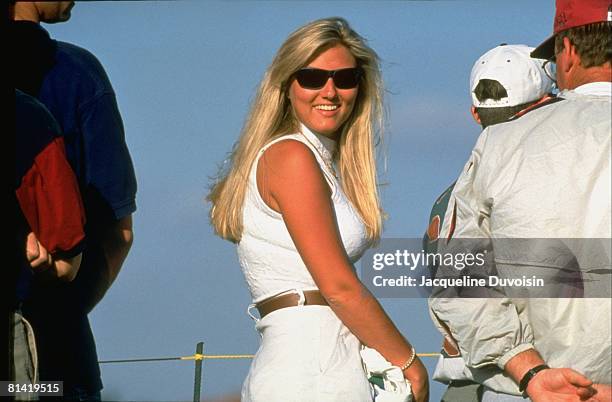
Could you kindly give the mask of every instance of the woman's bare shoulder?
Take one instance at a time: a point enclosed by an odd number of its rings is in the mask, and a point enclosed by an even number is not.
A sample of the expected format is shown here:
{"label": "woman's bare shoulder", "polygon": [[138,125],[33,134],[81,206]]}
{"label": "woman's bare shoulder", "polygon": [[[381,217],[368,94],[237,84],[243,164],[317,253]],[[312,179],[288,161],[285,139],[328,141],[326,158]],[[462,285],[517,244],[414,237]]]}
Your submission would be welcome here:
{"label": "woman's bare shoulder", "polygon": [[260,161],[260,168],[263,166],[265,170],[273,168],[276,171],[283,172],[289,175],[302,174],[312,170],[319,171],[318,167],[318,163],[311,149],[304,143],[298,140],[292,138],[288,138],[277,142],[268,147],[264,152]]}

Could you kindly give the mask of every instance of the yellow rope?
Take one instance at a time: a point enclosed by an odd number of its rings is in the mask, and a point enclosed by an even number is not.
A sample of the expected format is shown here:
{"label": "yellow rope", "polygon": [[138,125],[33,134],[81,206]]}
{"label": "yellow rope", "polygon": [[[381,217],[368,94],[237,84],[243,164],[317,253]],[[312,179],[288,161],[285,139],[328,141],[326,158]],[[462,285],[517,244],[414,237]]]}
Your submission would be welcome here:
{"label": "yellow rope", "polygon": [[[254,354],[234,355],[213,355],[196,354],[189,356],[170,357],[152,358],[131,359],[113,360],[101,360],[97,363],[105,364],[110,363],[119,363],[142,362],[162,361],[175,360],[193,360],[216,359],[250,359],[254,357]],[[417,353],[417,356],[422,357],[435,357],[439,356],[439,353]]]}
{"label": "yellow rope", "polygon": [[193,354],[195,355],[181,357],[181,360],[193,360],[214,359],[241,359],[252,358],[255,356],[253,355],[211,355]]}
{"label": "yellow rope", "polygon": [[437,357],[441,354],[439,353],[417,353],[417,356],[420,357]]}
{"label": "yellow rope", "polygon": [[[211,355],[193,354],[195,355],[179,357],[182,360],[193,360],[216,359],[247,359],[255,357],[251,354],[239,355]],[[422,357],[435,357],[439,356],[439,353],[417,353],[417,356]]]}

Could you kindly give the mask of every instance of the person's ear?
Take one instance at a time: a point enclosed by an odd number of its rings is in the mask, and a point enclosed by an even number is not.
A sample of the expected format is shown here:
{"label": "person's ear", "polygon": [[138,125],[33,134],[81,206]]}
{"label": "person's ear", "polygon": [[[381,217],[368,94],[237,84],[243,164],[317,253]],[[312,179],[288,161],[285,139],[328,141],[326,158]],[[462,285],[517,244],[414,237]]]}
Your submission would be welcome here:
{"label": "person's ear", "polygon": [[470,110],[473,118],[478,124],[481,124],[481,120],[475,106],[473,105],[472,105]]}
{"label": "person's ear", "polygon": [[564,71],[568,72],[578,66],[581,62],[575,46],[573,45],[568,37],[563,37],[563,47],[562,54],[564,57],[566,62],[563,65]]}

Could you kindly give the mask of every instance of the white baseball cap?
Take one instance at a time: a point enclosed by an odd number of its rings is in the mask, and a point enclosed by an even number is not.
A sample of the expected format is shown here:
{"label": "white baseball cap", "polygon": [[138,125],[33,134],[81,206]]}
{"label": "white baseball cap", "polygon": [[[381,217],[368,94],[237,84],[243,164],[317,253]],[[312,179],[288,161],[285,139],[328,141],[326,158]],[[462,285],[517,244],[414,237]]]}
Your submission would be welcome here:
{"label": "white baseball cap", "polygon": [[[511,45],[503,44],[488,51],[477,60],[472,69],[470,79],[470,90],[473,106],[478,107],[485,107],[490,108],[515,106],[540,99],[546,94],[551,92],[554,84],[552,77],[555,74],[550,63],[545,64],[546,60],[531,58],[530,54],[535,48],[524,45]],[[508,96],[498,100],[488,99],[479,101],[473,92],[481,79],[497,80],[507,91]]]}

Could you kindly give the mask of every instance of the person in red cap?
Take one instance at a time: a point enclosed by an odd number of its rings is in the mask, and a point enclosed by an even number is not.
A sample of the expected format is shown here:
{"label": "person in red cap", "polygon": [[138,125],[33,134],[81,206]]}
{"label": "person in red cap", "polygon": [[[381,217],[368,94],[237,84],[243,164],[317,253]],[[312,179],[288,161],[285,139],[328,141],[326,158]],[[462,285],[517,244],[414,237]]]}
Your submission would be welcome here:
{"label": "person in red cap", "polygon": [[[461,238],[489,239],[494,248],[496,267],[500,273],[510,278],[526,266],[537,272],[562,273],[564,266],[557,249],[543,248],[499,249],[499,239],[527,239],[534,245],[538,239],[556,239],[570,249],[581,272],[581,298],[512,298],[471,299],[430,297],[430,307],[435,316],[449,328],[468,367],[478,370],[490,369],[490,375],[477,379],[486,386],[481,401],[522,401],[525,396],[535,401],[612,401],[612,355],[610,279],[612,272],[610,245],[612,204],[611,178],[612,8],[612,0],[557,0],[553,35],[532,52],[530,56],[555,61],[557,68],[558,101],[544,105],[511,122],[491,126],[483,131],[451,195],[452,202],[456,205],[454,234],[441,247],[442,252],[457,246]],[[445,219],[441,232],[447,234],[451,219]],[[521,288],[529,296],[533,296],[535,289]],[[601,289],[596,284],[607,284]]]}

